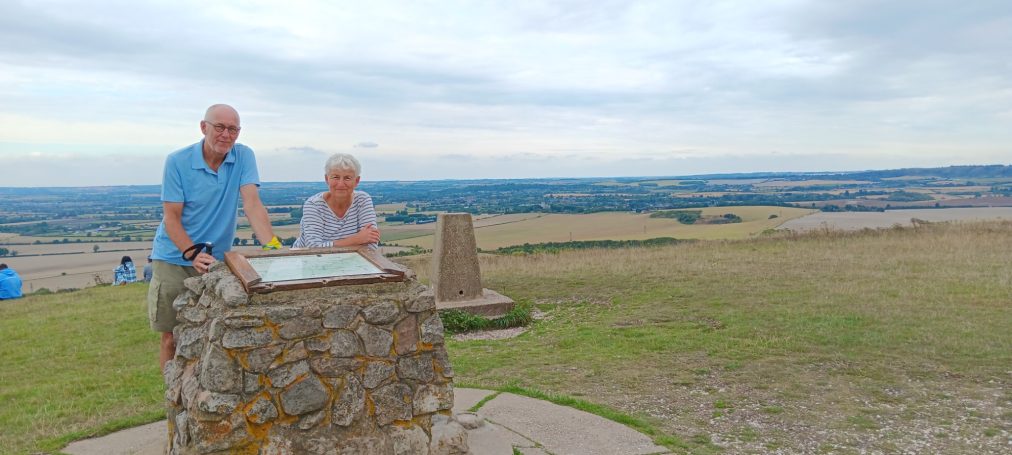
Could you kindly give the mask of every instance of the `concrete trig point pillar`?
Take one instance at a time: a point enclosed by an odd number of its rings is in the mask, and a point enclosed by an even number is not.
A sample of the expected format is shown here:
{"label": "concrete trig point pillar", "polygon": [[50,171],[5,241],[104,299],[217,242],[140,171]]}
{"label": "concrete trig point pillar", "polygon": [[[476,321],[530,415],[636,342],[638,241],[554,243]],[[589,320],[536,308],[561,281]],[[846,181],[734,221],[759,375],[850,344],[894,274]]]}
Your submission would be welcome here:
{"label": "concrete trig point pillar", "polygon": [[470,213],[446,213],[438,215],[434,241],[431,281],[437,309],[457,309],[488,317],[500,317],[515,307],[513,300],[494,291],[482,288],[474,232]]}

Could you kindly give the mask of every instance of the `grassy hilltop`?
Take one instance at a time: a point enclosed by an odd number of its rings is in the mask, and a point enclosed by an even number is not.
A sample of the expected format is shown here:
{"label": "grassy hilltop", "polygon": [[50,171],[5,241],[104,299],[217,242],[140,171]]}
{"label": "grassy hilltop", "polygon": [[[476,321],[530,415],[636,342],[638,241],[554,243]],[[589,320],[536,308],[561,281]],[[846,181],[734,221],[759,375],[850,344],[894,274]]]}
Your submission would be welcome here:
{"label": "grassy hilltop", "polygon": [[[908,229],[778,236],[750,240],[697,242],[649,249],[584,250],[542,255],[481,257],[485,286],[536,304],[548,316],[516,339],[448,342],[458,384],[545,394],[631,424],[679,453],[848,452],[997,453],[1008,448],[1012,419],[1012,265],[1012,221],[971,224],[937,224]],[[0,454],[58,450],[68,439],[158,419],[162,412],[162,387],[155,362],[158,337],[147,329],[144,305],[145,284],[117,288],[99,287],[71,293],[36,296],[0,304]],[[407,258],[424,280],[427,258]]]}

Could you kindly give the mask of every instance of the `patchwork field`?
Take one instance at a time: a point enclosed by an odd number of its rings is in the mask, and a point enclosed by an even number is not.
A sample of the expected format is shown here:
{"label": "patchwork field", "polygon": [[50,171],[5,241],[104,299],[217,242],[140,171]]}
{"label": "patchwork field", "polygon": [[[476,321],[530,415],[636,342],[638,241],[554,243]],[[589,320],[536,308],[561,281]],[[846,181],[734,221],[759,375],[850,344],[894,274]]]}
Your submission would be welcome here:
{"label": "patchwork field", "polygon": [[[485,249],[528,243],[559,242],[574,240],[621,240],[663,237],[706,239],[726,239],[745,238],[776,227],[785,221],[814,212],[808,209],[773,207],[720,207],[703,209],[705,215],[735,214],[744,218],[742,223],[722,225],[683,225],[672,219],[652,218],[648,215],[623,212],[606,212],[584,215],[569,215],[532,213],[474,216],[474,223],[478,247]],[[23,278],[25,291],[30,292],[43,287],[52,290],[85,287],[112,280],[112,270],[124,255],[131,256],[140,270],[150,252],[150,241],[138,242],[123,242],[22,245],[12,246],[21,255],[51,254],[46,256],[31,256],[3,258]],[[429,250],[432,246],[435,223],[402,225],[381,223],[382,241],[388,245],[382,250],[386,253],[400,252],[413,244]],[[282,238],[299,236],[299,225],[275,226],[275,234]],[[10,236],[6,242],[30,243],[38,240],[49,242],[53,238],[23,237]],[[238,238],[249,238],[252,230],[245,226],[237,231]],[[99,253],[91,252],[95,245],[100,247]],[[54,253],[77,253],[52,255]]]}
{"label": "patchwork field", "polygon": [[[7,246],[6,248],[12,249],[17,251],[19,256],[47,254],[86,253],[92,253],[96,245],[100,251],[123,250],[134,251],[150,248],[151,244],[150,240],[146,241],[132,242],[118,242],[82,243],[51,244],[49,243]],[[16,239],[23,242],[24,237]]]}
{"label": "patchwork field", "polygon": [[787,229],[795,231],[806,231],[822,229],[843,230],[856,230],[868,228],[887,228],[895,225],[910,226],[913,218],[931,222],[983,220],[1012,220],[1012,207],[991,207],[985,208],[914,209],[902,210],[891,210],[883,212],[816,212],[807,216],[791,220],[781,225],[779,229]]}
{"label": "patchwork field", "polygon": [[[632,240],[662,237],[673,237],[681,239],[738,239],[747,238],[778,226],[785,221],[812,213],[814,210],[782,207],[714,207],[702,209],[704,215],[736,214],[743,219],[742,223],[719,225],[684,225],[673,219],[663,218],[650,218],[649,214],[640,214],[625,212],[605,212],[575,215],[557,214],[546,214],[525,218],[519,216],[506,222],[496,223],[491,220],[475,223],[476,240],[479,248],[488,249],[527,243],[559,242],[593,240]],[[433,234],[392,242],[399,245],[415,245],[428,249],[432,247]]]}
{"label": "patchwork field", "polygon": [[[573,240],[627,240],[666,237],[685,239],[740,239],[753,237],[769,229],[787,229],[798,231],[826,229],[853,230],[867,228],[887,228],[897,224],[909,226],[912,217],[930,222],[987,219],[1012,219],[1012,207],[931,209],[897,210],[882,212],[820,212],[808,209],[777,207],[713,207],[702,210],[704,215],[736,214],[744,219],[742,223],[719,225],[684,225],[673,219],[651,218],[646,214],[623,212],[604,212],[582,215],[529,213],[501,215],[477,215],[474,220],[476,238],[479,248],[488,249],[527,243],[562,242]],[[0,260],[15,268],[24,280],[24,289],[29,292],[44,287],[52,290],[87,287],[96,284],[96,276],[105,283],[112,280],[112,271],[123,255],[130,255],[140,269],[150,251],[150,241],[138,242],[74,243],[8,246],[22,255],[76,253],[46,256],[5,257]],[[383,251],[388,253],[399,252],[413,245],[431,250],[435,223],[402,225],[381,223],[382,241],[387,244]],[[275,227],[275,233],[281,237],[296,237],[300,233],[298,224]],[[49,242],[52,238],[8,236],[3,241],[23,243],[38,240]],[[247,227],[236,232],[240,238],[248,238],[251,232]],[[97,244],[99,252],[91,252]]]}
{"label": "patchwork field", "polygon": [[812,186],[839,185],[865,185],[873,183],[869,181],[851,180],[805,180],[801,181],[789,180],[773,179],[771,180],[753,184],[758,187],[808,187]]}
{"label": "patchwork field", "polygon": [[375,211],[379,214],[386,213],[394,213],[394,212],[406,209],[406,203],[392,203],[388,204],[378,204],[374,206]]}

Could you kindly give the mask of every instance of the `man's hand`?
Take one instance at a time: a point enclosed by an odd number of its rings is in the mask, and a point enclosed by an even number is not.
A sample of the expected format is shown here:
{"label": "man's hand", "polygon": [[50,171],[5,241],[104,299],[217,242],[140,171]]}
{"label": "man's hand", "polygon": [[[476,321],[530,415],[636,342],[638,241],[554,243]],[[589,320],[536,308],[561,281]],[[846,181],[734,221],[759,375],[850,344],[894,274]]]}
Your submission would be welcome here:
{"label": "man's hand", "polygon": [[213,256],[203,252],[202,252],[196,256],[192,262],[195,269],[201,274],[207,273],[209,268],[216,260]]}
{"label": "man's hand", "polygon": [[278,250],[282,249],[282,245],[280,241],[276,235],[271,240],[271,241],[263,245],[262,250]]}

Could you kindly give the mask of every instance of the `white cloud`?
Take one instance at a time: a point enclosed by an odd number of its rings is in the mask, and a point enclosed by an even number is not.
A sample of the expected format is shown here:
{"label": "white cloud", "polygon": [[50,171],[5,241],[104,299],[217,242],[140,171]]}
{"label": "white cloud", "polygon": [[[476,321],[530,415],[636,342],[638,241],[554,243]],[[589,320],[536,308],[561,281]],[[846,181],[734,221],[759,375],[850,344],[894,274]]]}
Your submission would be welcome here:
{"label": "white cloud", "polygon": [[[703,172],[776,170],[802,164],[809,170],[862,169],[912,165],[1007,162],[1012,85],[1012,7],[1005,0],[957,1],[829,2],[786,0],[767,2],[570,1],[558,2],[371,2],[353,5],[324,1],[215,3],[203,1],[82,3],[65,0],[0,4],[0,152],[4,159],[39,154],[70,162],[85,158],[110,170],[74,176],[84,184],[132,183],[150,173],[118,172],[122,156],[142,155],[159,164],[166,153],[200,139],[197,124],[206,105],[225,101],[239,108],[243,123],[242,141],[258,150],[264,180],[316,179],[317,157],[299,151],[352,152],[380,164],[385,178],[464,178],[488,170],[518,178],[544,172],[538,163],[550,162],[552,176],[644,173],[672,175],[694,168]],[[60,185],[62,178],[28,168],[0,177],[0,185]],[[643,165],[610,161],[615,157],[625,157]],[[472,158],[440,161],[450,154]]]}

